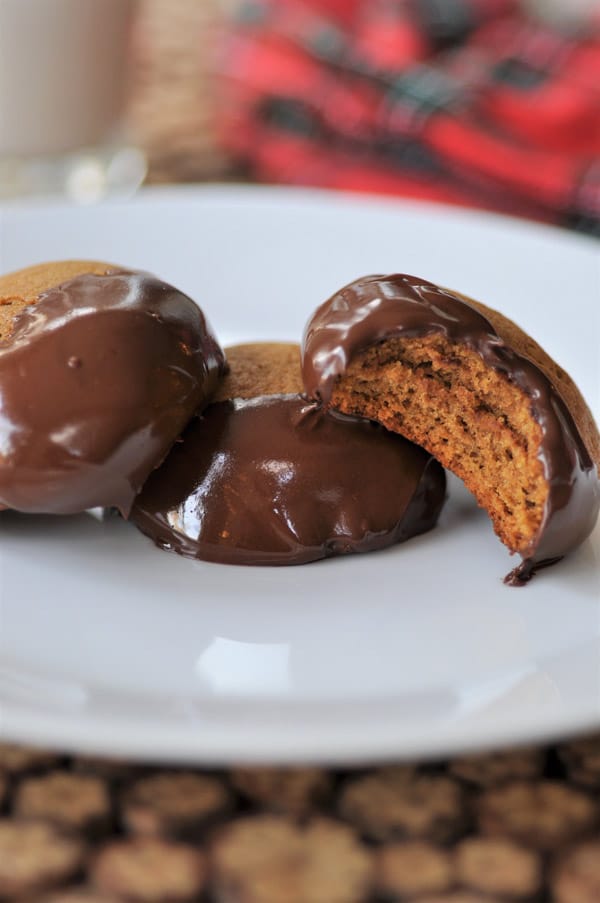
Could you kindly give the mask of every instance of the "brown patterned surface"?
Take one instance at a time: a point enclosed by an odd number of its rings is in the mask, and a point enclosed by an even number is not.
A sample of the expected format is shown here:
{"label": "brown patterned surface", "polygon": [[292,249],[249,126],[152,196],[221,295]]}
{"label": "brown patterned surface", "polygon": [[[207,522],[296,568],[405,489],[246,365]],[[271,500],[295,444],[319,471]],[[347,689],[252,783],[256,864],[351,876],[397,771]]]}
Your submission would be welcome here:
{"label": "brown patterned surface", "polygon": [[545,748],[527,748],[425,765],[389,766],[348,771],[304,767],[292,769],[239,767],[226,770],[177,769],[54,754],[0,744],[0,900],[106,903],[120,901],[199,901],[225,903],[377,903],[399,901],[430,903],[527,903],[549,899],[564,903],[600,902],[600,735]]}

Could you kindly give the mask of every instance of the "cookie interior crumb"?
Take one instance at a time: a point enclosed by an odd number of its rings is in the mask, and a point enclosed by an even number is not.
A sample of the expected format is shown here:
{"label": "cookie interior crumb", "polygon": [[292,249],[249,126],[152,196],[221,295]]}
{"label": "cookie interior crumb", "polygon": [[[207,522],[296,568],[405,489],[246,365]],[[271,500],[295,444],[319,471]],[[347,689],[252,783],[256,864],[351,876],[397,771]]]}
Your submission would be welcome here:
{"label": "cookie interior crumb", "polygon": [[541,462],[535,453],[542,439],[541,427],[531,416],[529,399],[523,391],[486,365],[478,354],[463,345],[453,344],[438,334],[412,339],[392,339],[371,347],[353,359],[334,391],[331,403],[344,412],[359,414],[379,421],[389,429],[400,432],[435,456],[441,463],[459,476],[492,517],[497,534],[510,549],[526,556],[532,539],[541,525],[548,488]]}

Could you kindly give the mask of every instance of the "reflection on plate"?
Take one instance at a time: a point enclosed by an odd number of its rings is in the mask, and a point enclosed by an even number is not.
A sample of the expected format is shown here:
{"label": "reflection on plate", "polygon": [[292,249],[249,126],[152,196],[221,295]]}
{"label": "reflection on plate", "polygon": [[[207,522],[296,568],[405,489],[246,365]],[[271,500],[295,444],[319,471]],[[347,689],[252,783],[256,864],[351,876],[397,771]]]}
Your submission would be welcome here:
{"label": "reflection on plate", "polygon": [[[513,589],[501,583],[512,561],[465,490],[452,478],[448,504],[435,531],[383,552],[292,568],[237,568],[191,561],[159,552],[129,525],[114,517],[31,518],[7,512],[0,515],[0,737],[109,754],[176,760],[354,761],[387,757],[440,756],[456,750],[530,740],[600,725],[600,530],[563,564],[540,574],[526,589]],[[323,193],[251,188],[150,191],[134,201],[91,208],[5,208],[0,214],[1,267],[4,271],[45,259],[86,256],[153,270],[198,298],[223,342],[244,339],[299,339],[304,322],[317,303],[350,278],[369,272],[409,271],[478,297],[517,320],[574,376],[598,417],[599,264],[596,244],[570,234],[491,216],[430,206],[344,198]]]}

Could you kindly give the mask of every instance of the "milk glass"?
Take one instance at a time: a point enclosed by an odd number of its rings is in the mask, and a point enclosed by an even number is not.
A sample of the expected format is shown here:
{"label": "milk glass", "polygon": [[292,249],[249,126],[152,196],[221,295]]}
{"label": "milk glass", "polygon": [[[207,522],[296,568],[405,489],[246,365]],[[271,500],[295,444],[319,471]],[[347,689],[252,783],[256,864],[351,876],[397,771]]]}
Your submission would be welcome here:
{"label": "milk glass", "polygon": [[112,190],[128,190],[135,187],[144,176],[144,163],[141,153],[128,145],[122,128],[122,117],[127,95],[127,75],[132,24],[135,0],[0,0],[0,197],[40,194],[64,194],[78,200],[94,200]]}

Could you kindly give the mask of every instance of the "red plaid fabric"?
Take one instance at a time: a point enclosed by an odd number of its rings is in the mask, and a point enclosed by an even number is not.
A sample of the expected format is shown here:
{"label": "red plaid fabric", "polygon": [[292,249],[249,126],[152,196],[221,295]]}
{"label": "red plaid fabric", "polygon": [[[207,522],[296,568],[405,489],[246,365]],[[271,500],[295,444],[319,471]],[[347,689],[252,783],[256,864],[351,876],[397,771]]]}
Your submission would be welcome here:
{"label": "red plaid fabric", "polygon": [[379,192],[483,207],[600,233],[600,19],[591,19],[567,34],[523,17],[515,0],[250,0],[242,5],[221,44],[218,65],[222,90],[218,125],[221,142],[260,180]]}

